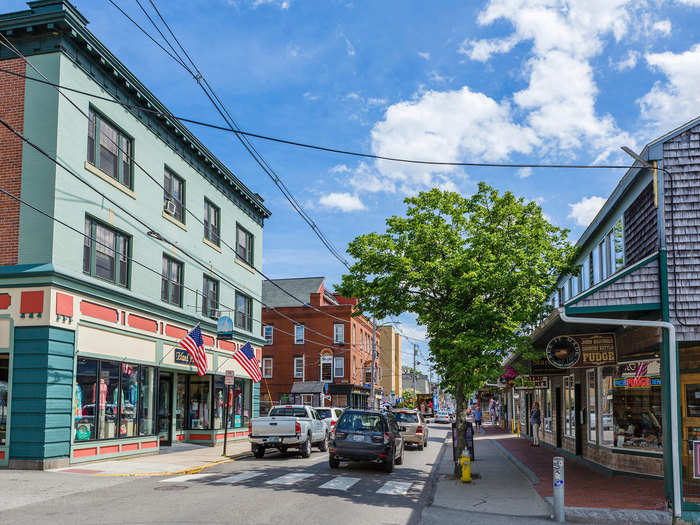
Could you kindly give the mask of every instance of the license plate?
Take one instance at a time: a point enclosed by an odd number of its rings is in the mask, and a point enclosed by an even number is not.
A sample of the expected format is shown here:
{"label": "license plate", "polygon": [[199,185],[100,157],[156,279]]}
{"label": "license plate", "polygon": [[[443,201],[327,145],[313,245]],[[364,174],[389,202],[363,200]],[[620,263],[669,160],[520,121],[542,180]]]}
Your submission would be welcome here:
{"label": "license plate", "polygon": [[352,440],[358,442],[364,441],[364,435],[360,434],[356,434],[352,436]]}
{"label": "license plate", "polygon": [[266,440],[269,442],[277,442],[281,439],[278,437],[271,437]]}

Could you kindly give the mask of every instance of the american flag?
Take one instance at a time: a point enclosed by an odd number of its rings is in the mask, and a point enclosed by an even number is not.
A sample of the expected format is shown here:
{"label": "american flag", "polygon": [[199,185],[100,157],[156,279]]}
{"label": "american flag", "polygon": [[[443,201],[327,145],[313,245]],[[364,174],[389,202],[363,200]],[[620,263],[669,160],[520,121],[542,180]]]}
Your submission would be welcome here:
{"label": "american flag", "polygon": [[248,342],[237,350],[233,355],[233,357],[244,369],[256,384],[262,379],[260,366],[256,358],[251,344]]}
{"label": "american flag", "polygon": [[639,362],[637,366],[637,368],[635,372],[635,378],[639,378],[645,376],[647,373],[649,362],[647,361],[643,361],[645,362]]}
{"label": "american flag", "polygon": [[186,350],[192,359],[197,369],[198,375],[201,376],[205,375],[207,367],[207,362],[204,350],[204,344],[200,326],[196,325],[180,342],[180,346]]}
{"label": "american flag", "polygon": [[132,375],[134,371],[130,366],[129,364],[125,363],[123,363],[122,366],[122,370],[123,374],[130,376]]}

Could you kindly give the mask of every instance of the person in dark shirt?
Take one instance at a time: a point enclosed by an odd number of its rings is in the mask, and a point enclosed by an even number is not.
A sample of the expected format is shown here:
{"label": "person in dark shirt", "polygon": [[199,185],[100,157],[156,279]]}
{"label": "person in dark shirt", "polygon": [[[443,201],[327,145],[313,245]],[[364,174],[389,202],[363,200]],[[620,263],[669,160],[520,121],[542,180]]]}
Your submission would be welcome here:
{"label": "person in dark shirt", "polygon": [[539,438],[539,430],[541,423],[541,415],[538,402],[535,402],[532,407],[530,414],[530,419],[532,430],[532,441],[531,446],[540,447]]}

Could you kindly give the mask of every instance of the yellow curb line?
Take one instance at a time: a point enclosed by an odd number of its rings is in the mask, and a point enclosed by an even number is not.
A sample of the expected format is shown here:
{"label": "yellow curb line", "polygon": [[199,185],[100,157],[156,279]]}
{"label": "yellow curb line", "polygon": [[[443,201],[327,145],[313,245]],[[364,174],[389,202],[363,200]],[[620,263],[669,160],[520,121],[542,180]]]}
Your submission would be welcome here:
{"label": "yellow curb line", "polygon": [[97,477],[152,477],[161,476],[180,475],[195,474],[213,466],[229,462],[235,461],[237,458],[228,458],[228,459],[211,462],[204,465],[203,466],[188,468],[176,471],[152,473],[137,473],[115,474],[108,474],[102,473],[93,475]]}

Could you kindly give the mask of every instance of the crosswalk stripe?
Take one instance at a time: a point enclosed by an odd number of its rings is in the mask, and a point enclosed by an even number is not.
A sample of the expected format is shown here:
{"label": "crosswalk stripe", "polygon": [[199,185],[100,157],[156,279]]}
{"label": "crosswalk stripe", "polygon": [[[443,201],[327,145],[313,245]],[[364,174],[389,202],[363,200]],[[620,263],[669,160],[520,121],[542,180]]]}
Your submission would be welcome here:
{"label": "crosswalk stripe", "polygon": [[323,484],[318,488],[325,489],[334,490],[345,491],[360,481],[360,478],[348,477],[342,476],[338,476]]}
{"label": "crosswalk stripe", "polygon": [[243,472],[233,475],[212,481],[211,483],[220,484],[232,484],[248,480],[259,476],[263,474],[262,472]]}
{"label": "crosswalk stripe", "polygon": [[411,487],[413,483],[409,482],[387,481],[381,488],[376,491],[380,494],[401,495],[405,495]]}
{"label": "crosswalk stripe", "polygon": [[312,473],[290,473],[268,481],[267,480],[266,484],[286,485],[291,485],[313,475]]}
{"label": "crosswalk stripe", "polygon": [[160,482],[176,483],[179,482],[191,481],[208,477],[216,475],[212,473],[208,474],[204,474],[198,473],[200,474],[194,474],[184,475],[172,478],[164,479],[160,480]]}

